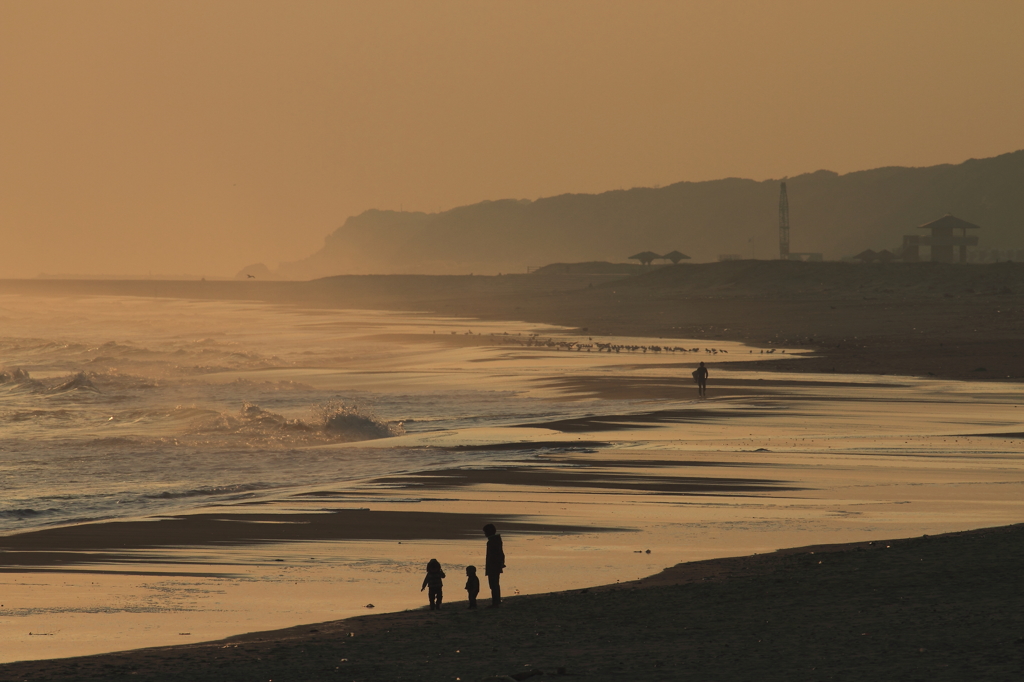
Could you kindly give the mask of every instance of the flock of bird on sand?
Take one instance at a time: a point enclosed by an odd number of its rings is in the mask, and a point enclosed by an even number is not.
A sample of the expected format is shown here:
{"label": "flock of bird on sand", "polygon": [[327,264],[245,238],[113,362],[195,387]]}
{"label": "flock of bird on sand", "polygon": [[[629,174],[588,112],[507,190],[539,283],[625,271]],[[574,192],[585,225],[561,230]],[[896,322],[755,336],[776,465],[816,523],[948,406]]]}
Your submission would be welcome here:
{"label": "flock of bird on sand", "polygon": [[[506,332],[499,334],[493,333],[488,336],[502,343],[511,343],[527,347],[548,348],[560,351],[577,351],[618,353],[622,352],[659,353],[701,353],[716,355],[720,353],[727,354],[729,350],[714,348],[683,348],[676,346],[644,345],[635,345],[594,342],[590,336],[587,342],[541,338],[539,334],[530,334],[524,337],[520,334],[512,335]],[[761,350],[760,354],[773,354],[778,349]],[[472,331],[465,331],[465,335],[475,335]],[[452,335],[459,334],[455,330]]]}

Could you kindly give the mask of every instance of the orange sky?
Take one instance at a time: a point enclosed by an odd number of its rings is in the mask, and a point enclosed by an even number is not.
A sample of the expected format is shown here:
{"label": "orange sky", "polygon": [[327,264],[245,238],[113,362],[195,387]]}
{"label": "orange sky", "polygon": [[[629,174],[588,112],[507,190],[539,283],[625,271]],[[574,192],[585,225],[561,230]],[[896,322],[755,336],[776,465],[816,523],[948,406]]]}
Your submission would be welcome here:
{"label": "orange sky", "polygon": [[1024,148],[1024,2],[914,1],[572,2],[308,2],[246,0],[67,2],[0,0],[0,277],[30,277],[47,273],[230,275],[248,263],[301,259],[348,216],[372,208],[434,211],[484,199],[525,198],[735,176],[766,179],[826,168],[840,172],[890,165],[953,163]]}

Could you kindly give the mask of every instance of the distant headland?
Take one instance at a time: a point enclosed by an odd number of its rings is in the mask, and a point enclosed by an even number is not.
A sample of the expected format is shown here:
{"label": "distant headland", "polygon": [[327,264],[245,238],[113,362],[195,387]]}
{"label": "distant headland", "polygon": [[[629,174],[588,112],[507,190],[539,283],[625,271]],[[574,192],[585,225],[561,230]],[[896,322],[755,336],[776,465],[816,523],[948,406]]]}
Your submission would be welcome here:
{"label": "distant headland", "polygon": [[[437,213],[372,210],[351,217],[325,239],[324,247],[304,260],[282,263],[275,269],[261,263],[248,266],[236,275],[241,279],[305,279],[344,274],[479,274],[522,273],[551,262],[624,261],[636,252],[649,250],[661,254],[680,249],[697,262],[717,261],[721,255],[754,259],[778,259],[778,215],[780,180],[725,179],[702,182],[682,182],[659,188],[637,188],[593,194],[570,194],[531,200],[486,201]],[[821,253],[826,260],[840,260],[869,250],[898,250],[905,234],[948,213],[982,227],[980,249],[1024,250],[1024,154],[1023,150],[988,158],[921,168],[891,167],[840,174],[823,170],[788,178],[789,219],[794,250]]]}

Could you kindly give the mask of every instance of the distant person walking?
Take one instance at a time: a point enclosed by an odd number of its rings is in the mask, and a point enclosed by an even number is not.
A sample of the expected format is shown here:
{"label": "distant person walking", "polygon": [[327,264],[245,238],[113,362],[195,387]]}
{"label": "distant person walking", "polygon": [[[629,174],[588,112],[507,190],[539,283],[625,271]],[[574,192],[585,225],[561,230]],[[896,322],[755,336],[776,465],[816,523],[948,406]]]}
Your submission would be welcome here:
{"label": "distant person walking", "polygon": [[698,385],[699,397],[703,398],[706,397],[706,387],[708,375],[708,371],[704,362],[700,362],[699,367],[694,371],[692,375]]}
{"label": "distant person walking", "polygon": [[430,610],[440,610],[443,598],[443,580],[446,576],[442,569],[440,564],[437,559],[431,559],[428,563],[426,569],[426,574],[420,592],[429,587],[428,595],[430,607]]}
{"label": "distant person walking", "polygon": [[505,566],[505,556],[503,550],[503,543],[500,535],[496,533],[496,527],[492,524],[488,524],[483,527],[483,531],[487,538],[487,543],[485,565],[485,571],[491,592],[492,601],[490,608],[500,607],[501,601],[500,578]]}
{"label": "distant person walking", "polygon": [[477,608],[476,600],[480,590],[480,581],[476,574],[477,570],[475,566],[470,565],[466,567],[467,581],[465,587],[467,591],[468,595],[469,604],[468,608],[473,609]]}

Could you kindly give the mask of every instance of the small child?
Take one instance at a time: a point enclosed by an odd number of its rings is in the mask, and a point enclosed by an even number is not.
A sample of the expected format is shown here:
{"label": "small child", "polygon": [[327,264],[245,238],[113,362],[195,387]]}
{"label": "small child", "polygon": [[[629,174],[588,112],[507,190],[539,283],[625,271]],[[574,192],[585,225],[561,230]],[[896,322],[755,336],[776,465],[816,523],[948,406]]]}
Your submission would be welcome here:
{"label": "small child", "polygon": [[430,606],[430,610],[440,610],[443,596],[443,578],[446,577],[437,559],[431,559],[428,563],[426,569],[426,574],[421,588],[421,592],[429,586],[428,594]]}
{"label": "small child", "polygon": [[472,609],[476,608],[476,599],[480,589],[480,584],[479,579],[476,574],[476,567],[471,565],[466,567],[467,582],[465,588],[468,592],[469,604],[468,608]]}

